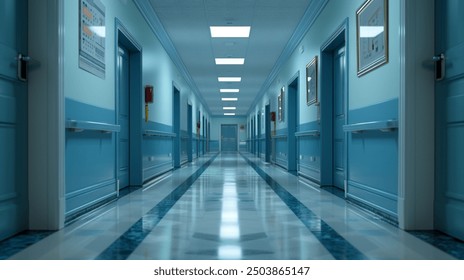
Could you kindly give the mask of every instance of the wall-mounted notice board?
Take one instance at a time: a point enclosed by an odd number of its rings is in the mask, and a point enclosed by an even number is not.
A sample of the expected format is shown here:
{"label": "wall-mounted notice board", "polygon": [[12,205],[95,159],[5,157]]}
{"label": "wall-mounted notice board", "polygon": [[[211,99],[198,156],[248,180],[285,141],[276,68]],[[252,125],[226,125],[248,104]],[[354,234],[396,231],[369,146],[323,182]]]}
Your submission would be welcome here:
{"label": "wall-mounted notice board", "polygon": [[105,78],[105,40],[106,36],[105,15],[105,8],[99,0],[80,0],[79,5],[79,30],[80,28],[79,37],[79,67],[84,70],[89,72],[103,79]]}

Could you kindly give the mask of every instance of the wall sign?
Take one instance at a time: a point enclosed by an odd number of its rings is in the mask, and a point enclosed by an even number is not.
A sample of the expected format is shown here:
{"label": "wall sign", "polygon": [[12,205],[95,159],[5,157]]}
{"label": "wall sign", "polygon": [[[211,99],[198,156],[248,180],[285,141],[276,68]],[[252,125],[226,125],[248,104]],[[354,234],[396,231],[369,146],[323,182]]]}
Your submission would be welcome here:
{"label": "wall sign", "polygon": [[84,70],[89,72],[101,78],[105,79],[105,39],[106,35],[105,16],[105,8],[99,0],[79,0],[79,9],[80,13],[79,20],[79,67]]}

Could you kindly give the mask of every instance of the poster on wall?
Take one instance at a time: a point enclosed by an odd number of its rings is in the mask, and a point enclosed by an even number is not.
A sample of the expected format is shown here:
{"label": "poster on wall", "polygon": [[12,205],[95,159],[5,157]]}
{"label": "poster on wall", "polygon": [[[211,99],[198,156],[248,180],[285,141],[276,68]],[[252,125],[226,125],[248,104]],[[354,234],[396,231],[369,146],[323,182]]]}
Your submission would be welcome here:
{"label": "poster on wall", "polygon": [[105,39],[106,35],[105,16],[105,6],[98,0],[80,0],[79,15],[79,64],[80,68],[93,74],[105,80]]}
{"label": "poster on wall", "polygon": [[388,0],[367,0],[359,9],[357,12],[357,35],[358,57],[358,76],[363,75],[372,70],[388,62]]}

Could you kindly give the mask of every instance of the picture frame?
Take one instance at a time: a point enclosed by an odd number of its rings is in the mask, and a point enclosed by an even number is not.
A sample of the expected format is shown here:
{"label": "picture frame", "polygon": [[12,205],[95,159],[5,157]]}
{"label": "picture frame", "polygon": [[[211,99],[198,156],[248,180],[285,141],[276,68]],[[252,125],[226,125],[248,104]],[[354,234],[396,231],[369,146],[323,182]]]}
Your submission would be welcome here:
{"label": "picture frame", "polygon": [[306,100],[307,106],[317,103],[318,97],[318,56],[316,56],[307,64],[306,69]]}
{"label": "picture frame", "polygon": [[361,76],[387,63],[388,63],[388,0],[367,0],[357,11],[356,15],[357,23],[357,72],[358,76]]}
{"label": "picture frame", "polygon": [[285,121],[284,120],[284,97],[285,87],[282,87],[278,96],[278,120],[281,122]]}

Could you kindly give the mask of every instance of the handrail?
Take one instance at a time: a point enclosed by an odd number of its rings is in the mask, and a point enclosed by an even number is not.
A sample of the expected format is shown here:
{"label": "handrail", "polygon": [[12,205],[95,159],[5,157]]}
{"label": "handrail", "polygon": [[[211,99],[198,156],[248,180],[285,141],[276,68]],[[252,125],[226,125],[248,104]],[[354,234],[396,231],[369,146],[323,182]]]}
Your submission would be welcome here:
{"label": "handrail", "polygon": [[278,135],[271,135],[271,138],[275,139],[280,138],[287,138],[289,137],[285,134],[282,134]]}
{"label": "handrail", "polygon": [[89,121],[73,120],[66,120],[65,126],[69,131],[76,132],[81,132],[86,130],[97,131],[101,132],[102,133],[107,133],[120,132],[120,125],[106,123]]}
{"label": "handrail", "polygon": [[310,136],[316,137],[320,136],[320,132],[317,130],[309,130],[307,131],[303,131],[297,132],[295,133],[295,137],[299,137]]}
{"label": "handrail", "polygon": [[176,133],[166,132],[154,130],[144,130],[143,135],[149,137],[163,137],[174,138],[178,135]]}
{"label": "handrail", "polygon": [[398,121],[394,119],[390,120],[379,121],[365,122],[346,125],[343,126],[343,130],[346,132],[357,133],[361,133],[365,131],[374,131],[376,130],[384,132],[391,132],[397,129],[398,127]]}

